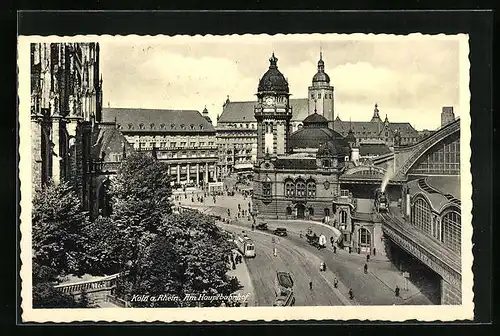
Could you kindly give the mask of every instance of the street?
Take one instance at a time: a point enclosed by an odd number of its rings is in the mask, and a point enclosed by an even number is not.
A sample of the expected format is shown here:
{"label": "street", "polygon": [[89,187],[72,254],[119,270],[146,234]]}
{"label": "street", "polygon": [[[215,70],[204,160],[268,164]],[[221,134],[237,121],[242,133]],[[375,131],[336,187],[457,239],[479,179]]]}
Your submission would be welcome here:
{"label": "street", "polygon": [[[397,298],[394,293],[395,284],[402,288],[403,280],[400,274],[384,256],[373,257],[367,264],[368,272],[364,273],[363,267],[366,262],[365,256],[338,249],[334,254],[331,245],[321,251],[310,245],[305,239],[300,237],[300,233],[305,233],[308,227],[312,227],[314,232],[330,237],[332,229],[322,223],[299,220],[267,220],[269,232],[251,231],[251,222],[245,217],[237,218],[238,206],[246,210],[251,199],[238,194],[231,196],[217,196],[214,204],[212,197],[206,197],[203,203],[192,202],[189,192],[187,198],[181,197],[182,204],[209,214],[219,215],[228,220],[227,209],[230,209],[230,224],[219,222],[222,228],[233,233],[245,232],[256,244],[256,259],[245,259],[255,291],[256,306],[271,306],[274,300],[274,283],[277,271],[290,272],[295,282],[296,305],[316,306],[327,305],[428,305],[432,302],[416,289]],[[277,238],[278,257],[273,257],[272,231],[277,227],[287,227],[288,236]],[[319,266],[322,261],[326,263],[326,272],[319,272]],[[354,300],[348,299],[349,288],[353,290]],[[338,281],[338,290],[333,287],[335,277]],[[313,290],[309,290],[309,281],[313,281]]]}

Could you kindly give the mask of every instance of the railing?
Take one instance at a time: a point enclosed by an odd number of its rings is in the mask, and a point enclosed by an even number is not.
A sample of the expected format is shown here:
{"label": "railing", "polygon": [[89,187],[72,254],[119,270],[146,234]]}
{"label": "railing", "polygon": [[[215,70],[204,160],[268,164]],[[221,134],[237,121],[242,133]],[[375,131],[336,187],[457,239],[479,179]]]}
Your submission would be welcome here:
{"label": "railing", "polygon": [[54,288],[58,289],[64,293],[74,295],[82,292],[83,291],[89,292],[94,291],[104,290],[114,288],[116,284],[116,279],[121,276],[119,273],[113,275],[107,276],[101,278],[90,280],[73,283],[56,285]]}
{"label": "railing", "polygon": [[124,300],[109,294],[107,295],[106,296],[106,301],[111,303],[117,306],[124,308],[130,307],[131,306],[130,303]]}

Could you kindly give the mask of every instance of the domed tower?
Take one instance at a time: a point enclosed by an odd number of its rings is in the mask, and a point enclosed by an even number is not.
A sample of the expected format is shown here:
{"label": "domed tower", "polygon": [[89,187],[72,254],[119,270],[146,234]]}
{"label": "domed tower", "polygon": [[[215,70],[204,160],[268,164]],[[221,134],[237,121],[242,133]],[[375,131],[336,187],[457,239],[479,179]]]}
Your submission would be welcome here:
{"label": "domed tower", "polygon": [[322,52],[320,52],[320,58],[318,62],[318,69],[312,80],[312,85],[308,89],[308,100],[309,114],[314,114],[315,110],[329,121],[329,127],[333,129],[334,115],[334,88],[330,84],[330,78],[325,71],[324,62],[322,58]]}
{"label": "domed tower", "polygon": [[292,115],[292,111],[289,102],[289,85],[283,74],[278,69],[277,62],[278,60],[273,53],[269,60],[270,65],[268,70],[259,81],[257,95],[258,100],[254,109],[254,113],[257,123],[257,162],[259,165],[267,153],[271,156],[283,154],[287,151],[290,126],[290,122]]}
{"label": "domed tower", "polygon": [[212,124],[212,121],[210,117],[209,116],[208,111],[206,107],[206,104],[202,112],[202,116],[211,124]]}

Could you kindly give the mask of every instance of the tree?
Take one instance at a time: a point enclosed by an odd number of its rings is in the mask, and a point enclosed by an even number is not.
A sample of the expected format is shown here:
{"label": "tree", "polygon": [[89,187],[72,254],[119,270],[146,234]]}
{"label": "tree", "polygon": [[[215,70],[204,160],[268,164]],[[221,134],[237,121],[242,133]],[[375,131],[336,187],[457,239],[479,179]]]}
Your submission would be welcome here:
{"label": "tree", "polygon": [[[158,233],[153,239],[149,249],[144,253],[145,257],[139,261],[135,284],[127,288],[133,293],[167,294],[174,295],[182,299],[188,294],[195,295],[203,294],[210,295],[227,295],[239,288],[239,283],[226,276],[229,269],[227,257],[231,250],[231,246],[217,227],[212,218],[195,211],[187,211],[180,214],[172,214],[165,217]],[[166,301],[152,303],[156,306],[192,306],[200,302],[181,301]],[[137,306],[149,306],[152,302],[133,302]],[[218,303],[206,301],[202,305],[218,305]]]}
{"label": "tree", "polygon": [[152,157],[139,153],[133,153],[122,163],[122,167],[111,185],[112,203],[113,212],[111,218],[121,232],[123,248],[121,259],[129,261],[133,264],[140,258],[139,254],[141,245],[147,245],[151,236],[157,233],[162,217],[171,213],[171,198],[170,178],[168,172],[168,166]]}
{"label": "tree", "polygon": [[121,272],[126,262],[125,258],[122,252],[125,244],[123,234],[110,217],[99,217],[92,223],[86,226],[83,231],[83,234],[86,238],[87,267],[93,275],[109,275]]}
{"label": "tree", "polygon": [[78,304],[71,295],[65,294],[53,287],[57,280],[58,274],[56,270],[50,267],[39,265],[34,259],[32,264],[33,272],[32,282],[33,282],[32,290],[33,308],[73,308],[78,307]]}
{"label": "tree", "polygon": [[84,273],[83,263],[85,254],[84,255],[85,238],[82,234],[83,228],[88,224],[87,213],[81,210],[81,204],[77,195],[68,183],[62,183],[58,185],[50,184],[42,190],[35,193],[33,201],[32,222],[32,231],[33,251],[34,261],[41,266],[45,266],[53,269],[56,274],[61,275],[71,274],[80,275]]}

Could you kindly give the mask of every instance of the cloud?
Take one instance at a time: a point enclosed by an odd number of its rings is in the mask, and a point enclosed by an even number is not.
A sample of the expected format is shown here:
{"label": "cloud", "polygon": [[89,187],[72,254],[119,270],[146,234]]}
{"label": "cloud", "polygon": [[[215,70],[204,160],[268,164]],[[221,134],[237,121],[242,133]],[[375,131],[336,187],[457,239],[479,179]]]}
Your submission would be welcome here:
{"label": "cloud", "polygon": [[375,102],[379,103],[382,116],[387,113],[390,120],[405,121],[428,128],[438,127],[441,106],[458,106],[458,43],[443,41],[407,41],[403,39],[395,42],[349,41],[323,41],[318,38],[296,42],[278,38],[254,39],[220,39],[215,42],[201,39],[191,43],[166,38],[163,43],[145,39],[133,44],[119,40],[101,43],[101,66],[104,82],[104,102],[116,107],[191,109],[201,110],[206,105],[213,120],[221,113],[223,102],[228,94],[232,101],[245,100],[254,100],[259,78],[268,70],[270,54],[274,51],[279,59],[278,66],[289,82],[292,97],[307,97],[312,78],[316,72],[320,44],[322,49],[327,72],[335,89],[335,111],[343,117],[351,117],[355,120],[370,120]]}

